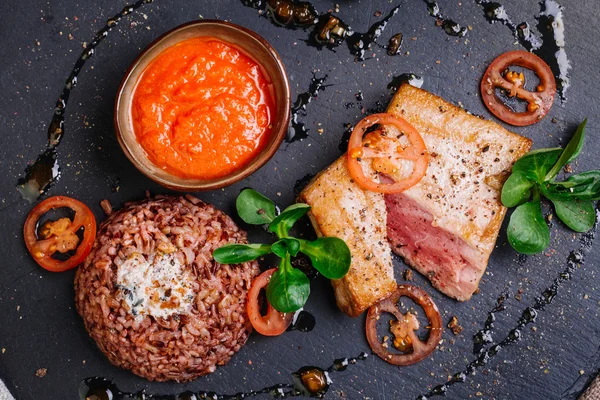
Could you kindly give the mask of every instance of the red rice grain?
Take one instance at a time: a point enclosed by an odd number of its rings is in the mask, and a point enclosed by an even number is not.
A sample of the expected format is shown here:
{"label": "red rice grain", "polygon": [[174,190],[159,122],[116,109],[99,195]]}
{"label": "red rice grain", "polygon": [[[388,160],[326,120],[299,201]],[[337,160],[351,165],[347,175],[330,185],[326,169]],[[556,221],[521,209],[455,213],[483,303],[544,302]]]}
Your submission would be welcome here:
{"label": "red rice grain", "polygon": [[[88,332],[100,349],[113,364],[153,381],[173,380],[183,382],[213,372],[217,365],[224,365],[247,341],[251,328],[246,312],[246,295],[254,277],[259,274],[258,263],[252,262],[235,265],[221,265],[213,260],[212,253],[216,248],[229,243],[247,243],[246,236],[226,214],[194,197],[159,196],[139,202],[126,204],[122,210],[112,213],[100,227],[94,247],[75,275],[76,306]],[[116,285],[117,269],[130,255],[138,253],[147,256],[162,249],[174,249],[178,252],[174,256],[182,260],[193,276],[197,295],[188,314],[174,314],[165,319],[146,316],[136,319]]]}

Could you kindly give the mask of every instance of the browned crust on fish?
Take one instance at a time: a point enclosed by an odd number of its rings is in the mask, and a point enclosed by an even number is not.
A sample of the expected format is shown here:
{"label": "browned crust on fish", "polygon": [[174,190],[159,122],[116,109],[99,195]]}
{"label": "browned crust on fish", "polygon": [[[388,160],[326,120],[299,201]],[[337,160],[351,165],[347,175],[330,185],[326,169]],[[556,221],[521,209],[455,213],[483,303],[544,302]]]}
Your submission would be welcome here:
{"label": "browned crust on fish", "polygon": [[391,257],[385,225],[386,216],[385,203],[381,194],[365,191],[352,181],[346,166],[346,160],[344,155],[315,177],[299,196],[299,200],[311,205],[310,218],[318,235],[338,237],[346,241],[352,255],[352,263],[348,274],[340,280],[332,280],[338,307],[351,317],[357,316],[373,304],[389,296],[396,288]]}
{"label": "browned crust on fish", "polygon": [[[514,162],[527,152],[531,146],[531,140],[512,133],[498,124],[472,115],[437,96],[409,85],[399,87],[387,110],[405,119],[421,133],[431,155],[428,172],[421,182],[402,194],[416,203],[433,218],[432,229],[440,229],[460,241],[464,241],[470,263],[461,276],[461,265],[445,265],[450,273],[439,276],[450,276],[455,282],[442,282],[429,264],[427,271],[417,255],[404,254],[406,262],[428,277],[436,288],[451,297],[461,300],[469,300],[486,268],[489,257],[494,247],[506,210],[500,202],[500,190]],[[387,235],[387,212],[383,195],[363,190],[349,177],[345,154],[314,178],[299,196],[299,200],[312,206],[310,217],[315,228],[320,235],[340,237],[346,241],[353,256],[351,269],[344,279],[332,281],[338,305],[348,315],[355,316],[393,292],[396,287]]]}

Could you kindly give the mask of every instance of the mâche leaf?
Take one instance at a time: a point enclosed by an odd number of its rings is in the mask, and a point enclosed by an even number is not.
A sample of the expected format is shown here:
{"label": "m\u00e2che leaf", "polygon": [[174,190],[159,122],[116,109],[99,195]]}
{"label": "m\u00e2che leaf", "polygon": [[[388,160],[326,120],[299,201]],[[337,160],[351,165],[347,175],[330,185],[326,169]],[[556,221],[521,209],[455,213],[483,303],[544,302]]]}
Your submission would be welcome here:
{"label": "m\u00e2che leaf", "polygon": [[514,207],[528,200],[531,196],[531,188],[536,184],[527,178],[523,172],[513,172],[503,185],[501,195],[501,202],[506,207]]}
{"label": "m\u00e2che leaf", "polygon": [[289,231],[296,222],[302,217],[310,210],[310,206],[306,204],[302,203],[296,203],[286,208],[283,212],[272,221],[269,226],[269,231],[276,233],[279,237],[283,237],[287,236]]}
{"label": "m\u00e2che leaf", "polygon": [[[596,219],[596,212],[592,201],[600,200],[600,169],[572,175],[562,182],[556,182],[554,179],[565,165],[578,157],[583,148],[587,118],[579,126],[564,150],[560,148],[541,149],[530,152],[515,162],[511,174],[502,188],[501,199],[502,204],[508,207],[517,206],[510,218],[507,235],[510,244],[517,251],[524,254],[534,254],[543,251],[549,244],[549,229],[541,213],[540,194],[553,203],[557,217],[571,229],[577,232],[586,232],[594,226]],[[533,195],[533,200],[527,202]]]}
{"label": "m\u00e2che leaf", "polygon": [[329,279],[339,279],[346,275],[351,265],[351,254],[349,248],[343,240],[335,237],[323,237],[311,242],[302,240],[301,243],[300,251],[309,257],[314,268],[324,276]]}
{"label": "m\u00e2che leaf", "polygon": [[301,245],[299,240],[294,238],[283,238],[276,242],[271,245],[271,249],[273,253],[282,258],[284,258],[288,252],[292,257],[295,257],[300,249]]}
{"label": "m\u00e2che leaf", "polygon": [[521,173],[530,180],[539,183],[543,183],[548,172],[557,161],[563,150],[560,148],[551,148],[549,149],[540,149],[531,151],[515,162],[512,169],[512,173]]}
{"label": "m\u00e2che leaf", "polygon": [[550,239],[550,233],[541,211],[541,204],[539,198],[538,199],[519,205],[514,211],[510,218],[507,233],[509,242],[514,249],[523,254],[535,254],[541,252],[548,246]]}
{"label": "m\u00e2che leaf", "polygon": [[553,179],[560,171],[566,164],[572,161],[579,156],[582,150],[584,142],[585,132],[585,127],[587,123],[587,117],[578,127],[575,133],[561,154],[559,158],[550,171],[546,175],[544,180],[548,181]]}
{"label": "m\u00e2che leaf", "polygon": [[566,200],[551,199],[554,206],[557,217],[571,229],[577,232],[585,232],[591,229],[594,225],[596,221],[596,214],[594,206],[590,200],[580,200],[576,199]]}
{"label": "m\u00e2che leaf", "polygon": [[244,189],[237,198],[236,203],[236,207],[238,214],[243,221],[249,224],[260,225],[270,223],[275,219],[276,215],[275,205],[272,201],[261,194],[252,189]]}
{"label": "m\u00e2che leaf", "polygon": [[239,215],[246,223],[260,225],[269,224],[268,230],[276,234],[279,240],[271,245],[263,244],[237,244],[227,245],[215,250],[213,256],[216,261],[225,264],[235,264],[252,260],[266,254],[273,253],[282,259],[279,269],[273,273],[266,289],[268,302],[276,309],[281,312],[294,312],[301,308],[305,303],[310,292],[310,283],[305,273],[292,267],[290,259],[302,251],[308,256],[314,267],[324,276],[331,279],[340,279],[348,272],[351,260],[350,251],[343,240],[332,237],[324,237],[311,242],[289,236],[289,232],[293,225],[310,210],[310,205],[302,203],[293,204],[287,208],[277,217],[274,203],[263,195],[251,189],[245,189],[239,195],[236,202],[236,207]]}
{"label": "m\u00e2che leaf", "polygon": [[233,244],[229,245],[223,246],[213,251],[213,258],[218,262],[222,264],[236,264],[251,261],[261,256],[271,253],[271,246],[266,244]]}
{"label": "m\u00e2che leaf", "polygon": [[306,275],[299,270],[292,267],[290,261],[290,257],[288,253],[282,260],[279,269],[274,272],[268,285],[266,291],[267,299],[272,306],[277,310],[281,312],[294,312],[303,307],[307,300],[310,293],[310,282]]}
{"label": "m\u00e2che leaf", "polygon": [[600,170],[594,170],[570,176],[569,178],[561,182],[548,182],[543,187],[543,192],[546,197],[552,199],[560,199],[565,200],[569,199],[590,200],[600,200]]}

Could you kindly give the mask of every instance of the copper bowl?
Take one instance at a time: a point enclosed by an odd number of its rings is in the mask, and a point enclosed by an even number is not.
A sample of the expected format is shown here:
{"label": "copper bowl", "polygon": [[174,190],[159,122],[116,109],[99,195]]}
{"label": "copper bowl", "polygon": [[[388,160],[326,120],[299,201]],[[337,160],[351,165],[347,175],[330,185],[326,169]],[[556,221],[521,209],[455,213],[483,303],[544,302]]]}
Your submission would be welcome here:
{"label": "copper bowl", "polygon": [[[120,86],[115,102],[115,115],[114,120],[118,141],[126,156],[147,177],[168,188],[184,191],[198,191],[215,189],[225,187],[241,180],[258,170],[274,155],[287,133],[290,119],[291,100],[289,83],[283,63],[277,53],[267,41],[256,33],[245,28],[228,22],[213,20],[202,20],[181,25],[159,37],[138,56],[127,71]],[[184,178],[173,175],[152,163],[147,154],[137,140],[133,127],[131,113],[131,102],[139,78],[147,66],[164,50],[179,42],[194,37],[213,37],[228,43],[256,61],[263,71],[265,78],[269,84],[275,107],[273,126],[269,141],[247,164],[230,174],[219,178],[207,180]]]}

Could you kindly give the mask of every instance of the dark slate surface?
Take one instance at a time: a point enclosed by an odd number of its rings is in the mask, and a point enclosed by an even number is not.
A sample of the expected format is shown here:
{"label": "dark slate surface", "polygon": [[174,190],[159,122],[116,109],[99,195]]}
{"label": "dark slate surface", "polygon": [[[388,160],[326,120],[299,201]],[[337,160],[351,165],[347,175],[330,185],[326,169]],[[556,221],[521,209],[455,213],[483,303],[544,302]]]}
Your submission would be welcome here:
{"label": "dark slate surface", "polygon": [[[106,21],[124,6],[123,0],[0,1],[0,83],[3,95],[0,99],[1,146],[0,215],[3,231],[0,249],[0,376],[19,399],[75,399],[81,379],[97,375],[113,379],[123,390],[136,391],[147,387],[148,393],[173,393],[188,389],[232,393],[289,381],[289,374],[304,365],[328,366],[334,359],[370,350],[364,338],[364,317],[350,319],[336,309],[330,284],[322,279],[313,282],[313,293],[306,307],[318,320],[312,333],[293,332],[274,339],[255,335],[224,369],[188,384],[150,383],[110,364],[89,339],[73,306],[73,272],[50,274],[38,267],[27,254],[22,238],[22,225],[31,205],[19,197],[14,185],[28,162],[33,161],[45,142],[45,131],[62,84],[83,46]],[[104,219],[98,201],[107,198],[115,205],[143,197],[146,188],[155,193],[168,192],[141,176],[125,158],[113,136],[113,98],[125,69],[141,49],[162,33],[182,23],[204,17],[226,19],[257,31],[272,43],[284,60],[295,94],[307,90],[311,77],[328,75],[327,88],[306,109],[310,138],[284,146],[264,168],[244,181],[225,190],[199,194],[201,198],[229,212],[239,188],[255,186],[283,206],[292,202],[294,182],[307,174],[318,172],[341,154],[338,147],[345,123],[356,123],[361,117],[361,107],[374,108],[378,100],[385,105],[391,96],[386,86],[393,76],[411,71],[424,77],[424,88],[490,118],[478,95],[479,80],[486,65],[500,52],[519,48],[507,26],[488,23],[474,0],[439,2],[446,16],[472,28],[464,38],[448,37],[427,13],[424,1],[406,0],[382,37],[384,44],[393,33],[404,33],[403,56],[389,57],[378,47],[372,59],[356,63],[346,47],[319,51],[304,44],[305,31],[280,29],[237,1],[208,1],[158,0],[126,19],[114,30],[82,73],[67,115],[67,134],[59,152],[63,175],[49,193],[75,196],[92,207],[99,220]],[[441,308],[445,324],[455,314],[465,329],[458,337],[446,329],[438,352],[418,365],[399,369],[373,357],[337,375],[327,398],[413,399],[465,367],[474,358],[472,337],[481,327],[500,294],[507,293],[506,310],[498,314],[493,338],[500,341],[514,325],[521,313],[564,270],[568,253],[579,246],[579,237],[566,231],[560,223],[553,223],[551,245],[546,254],[521,260],[509,247],[503,231],[481,284],[481,293],[468,302],[460,304],[439,294],[419,275],[415,282],[426,289]],[[504,349],[465,383],[451,388],[447,398],[526,399],[573,399],[600,367],[599,266],[600,253],[595,243],[584,265],[577,269],[551,305],[541,312],[536,323],[524,329],[522,341]],[[600,32],[596,29],[595,0],[582,0],[565,4],[567,52],[573,64],[572,83],[565,106],[555,105],[549,118],[534,126],[515,130],[535,140],[535,148],[561,145],[583,118],[589,116],[587,145],[576,170],[598,167],[600,114],[598,72]],[[339,0],[339,15],[359,31],[366,31],[379,9],[385,15],[396,2]],[[528,21],[534,25],[541,6],[535,1],[506,0],[505,6],[515,22]],[[354,108],[344,107],[361,89],[365,100]],[[333,2],[317,1],[319,11],[334,7]],[[44,378],[34,376],[37,368],[48,368]],[[398,277],[405,268],[401,260],[395,260]],[[111,192],[111,181],[120,181],[120,191]],[[257,240],[263,233],[252,227],[250,236]]]}

